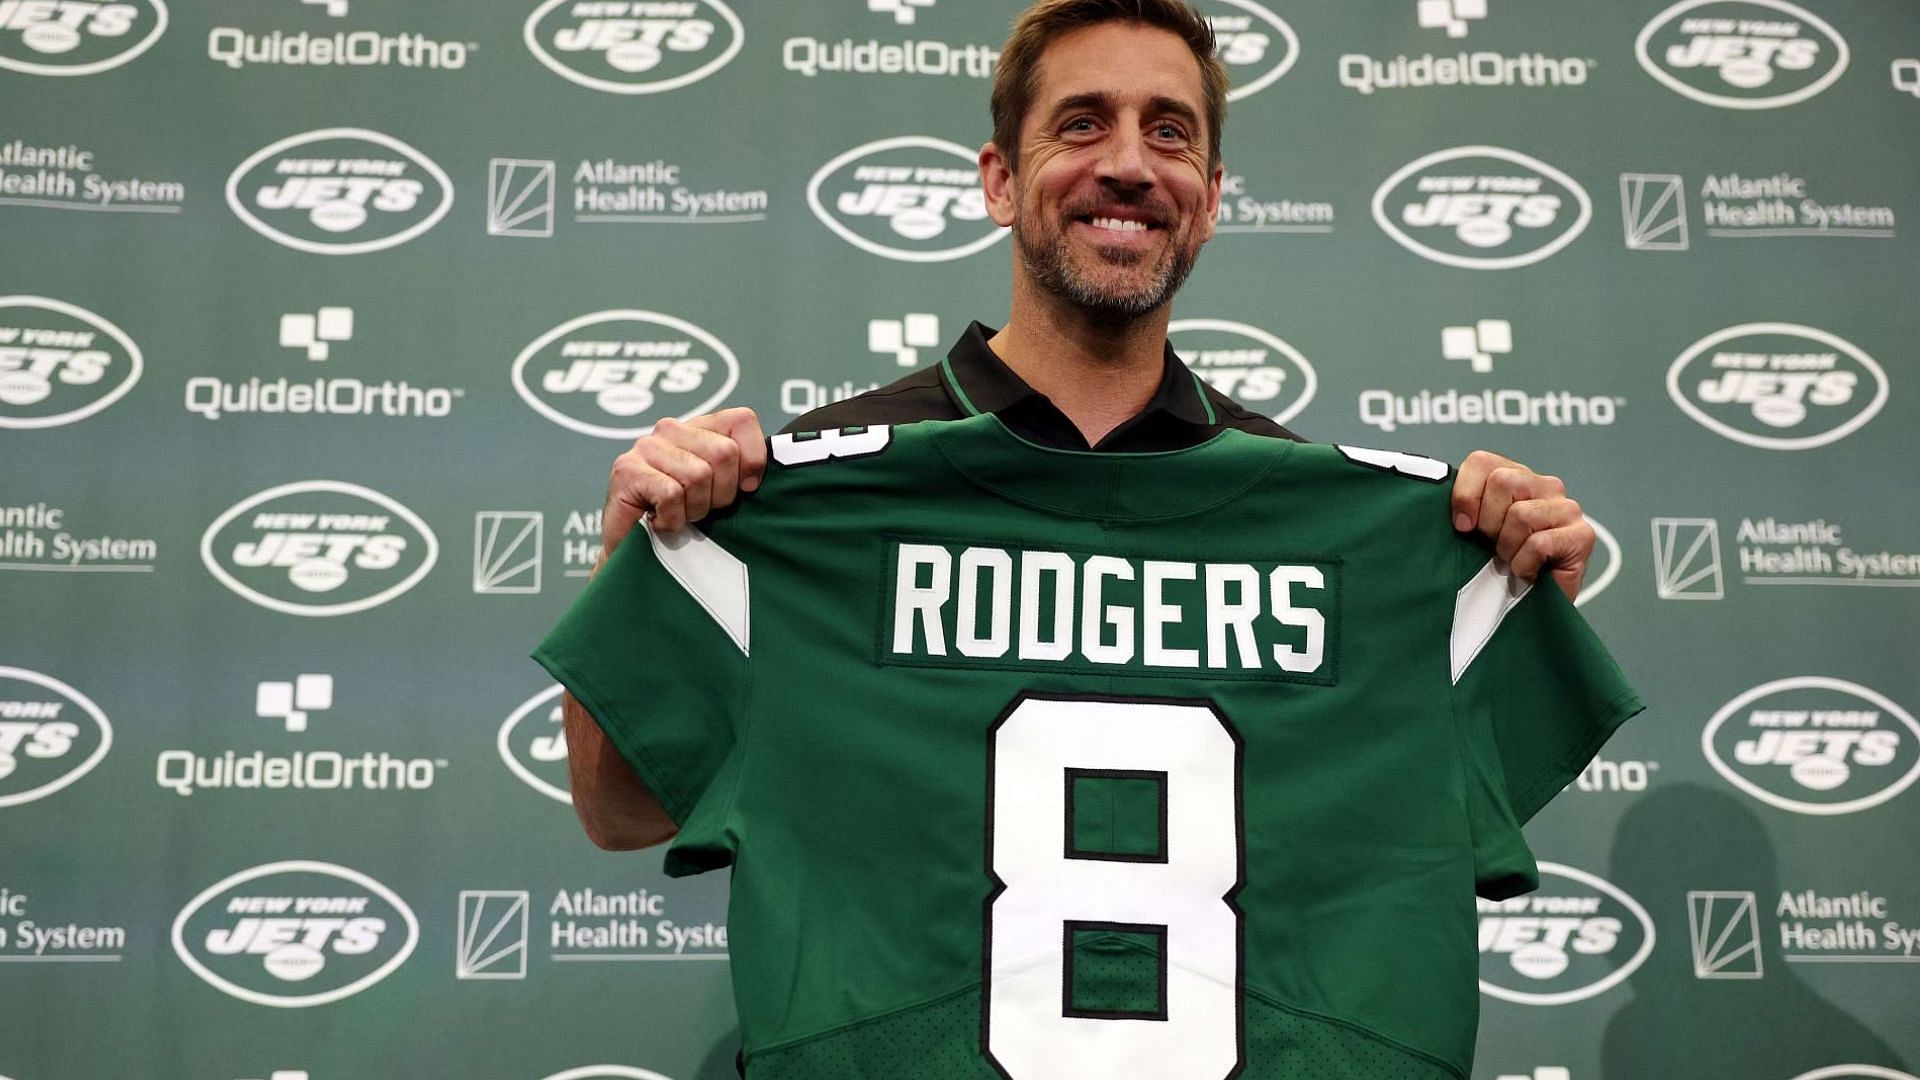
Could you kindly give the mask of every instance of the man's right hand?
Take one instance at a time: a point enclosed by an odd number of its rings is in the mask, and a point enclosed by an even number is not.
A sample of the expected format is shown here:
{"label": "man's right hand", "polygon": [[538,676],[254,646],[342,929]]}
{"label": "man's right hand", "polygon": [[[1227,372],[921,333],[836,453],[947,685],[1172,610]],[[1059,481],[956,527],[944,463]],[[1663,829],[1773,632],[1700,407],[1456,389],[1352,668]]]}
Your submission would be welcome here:
{"label": "man's right hand", "polygon": [[603,554],[610,555],[643,515],[650,514],[655,528],[671,532],[706,517],[712,510],[730,505],[740,491],[751,492],[758,486],[766,467],[766,439],[756,415],[749,408],[737,407],[684,420],[664,419],[614,461],[602,522]]}

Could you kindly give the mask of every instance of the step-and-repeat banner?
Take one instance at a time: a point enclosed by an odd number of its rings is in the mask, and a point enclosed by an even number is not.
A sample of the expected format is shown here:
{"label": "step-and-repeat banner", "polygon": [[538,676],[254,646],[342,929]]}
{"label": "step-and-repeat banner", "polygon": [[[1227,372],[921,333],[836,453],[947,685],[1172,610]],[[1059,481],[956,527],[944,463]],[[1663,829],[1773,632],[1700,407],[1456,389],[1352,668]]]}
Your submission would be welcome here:
{"label": "step-and-repeat banner", "polygon": [[[0,1076],[14,1080],[715,1079],[734,1070],[724,875],[667,880],[657,851],[611,855],[589,845],[570,810],[558,691],[526,657],[598,558],[598,511],[611,458],[660,418],[748,404],[769,427],[935,360],[970,320],[1004,316],[1011,245],[986,216],[972,158],[987,135],[986,92],[1015,0],[583,0],[457,5],[395,0],[0,0]],[[1908,0],[1381,0],[1202,0],[1233,78],[1219,233],[1176,305],[1173,346],[1218,388],[1310,437],[1445,456],[1491,447],[1564,477],[1602,535],[1581,605],[1651,704],[1528,830],[1544,869],[1538,893],[1480,909],[1482,1032],[1477,1080],[1852,1080],[1907,1077],[1920,1063],[1920,504],[1912,474],[1920,416],[1920,10]]]}

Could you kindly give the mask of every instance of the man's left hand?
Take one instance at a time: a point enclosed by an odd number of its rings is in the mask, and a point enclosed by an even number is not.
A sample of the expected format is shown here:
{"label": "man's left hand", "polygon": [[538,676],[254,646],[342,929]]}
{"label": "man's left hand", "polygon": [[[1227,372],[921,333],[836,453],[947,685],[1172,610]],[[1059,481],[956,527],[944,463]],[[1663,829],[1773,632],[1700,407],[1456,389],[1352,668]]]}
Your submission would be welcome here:
{"label": "man's left hand", "polygon": [[1544,567],[1550,567],[1553,578],[1570,600],[1577,598],[1598,537],[1585,518],[1578,504],[1566,495],[1563,483],[1556,477],[1535,473],[1524,465],[1491,452],[1475,450],[1458,468],[1452,494],[1454,527],[1461,532],[1476,531],[1495,541],[1496,554],[1508,561],[1515,575],[1532,582]]}

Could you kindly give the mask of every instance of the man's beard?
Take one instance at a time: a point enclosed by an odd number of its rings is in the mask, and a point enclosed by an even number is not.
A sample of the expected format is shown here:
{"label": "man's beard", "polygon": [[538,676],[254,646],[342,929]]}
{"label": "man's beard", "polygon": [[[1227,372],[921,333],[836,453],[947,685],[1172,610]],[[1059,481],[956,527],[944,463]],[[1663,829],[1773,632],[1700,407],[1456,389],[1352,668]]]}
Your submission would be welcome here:
{"label": "man's beard", "polygon": [[[1037,221],[1022,215],[1014,231],[1022,261],[1029,276],[1043,288],[1100,320],[1119,322],[1141,317],[1165,305],[1183,284],[1194,264],[1194,249],[1175,238],[1160,252],[1158,264],[1151,268],[1144,281],[1109,282],[1098,271],[1091,273],[1077,262],[1064,230],[1042,228]],[[1134,268],[1149,255],[1129,248],[1097,248],[1101,269]],[[1080,216],[1063,210],[1062,217],[1071,223]]]}

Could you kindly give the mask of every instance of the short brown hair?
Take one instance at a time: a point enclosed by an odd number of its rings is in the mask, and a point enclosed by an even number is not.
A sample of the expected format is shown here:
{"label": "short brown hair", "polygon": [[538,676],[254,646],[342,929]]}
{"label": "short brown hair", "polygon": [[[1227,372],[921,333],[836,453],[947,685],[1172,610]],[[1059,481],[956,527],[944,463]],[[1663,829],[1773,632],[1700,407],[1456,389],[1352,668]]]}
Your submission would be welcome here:
{"label": "short brown hair", "polygon": [[1039,0],[1018,16],[1000,56],[991,91],[990,102],[994,141],[1012,169],[1017,167],[1020,129],[1037,88],[1039,61],[1047,45],[1075,29],[1112,21],[1134,22],[1174,33],[1190,47],[1199,65],[1203,89],[1210,166],[1218,166],[1229,79],[1223,65],[1216,56],[1216,39],[1208,22],[1183,0]]}

